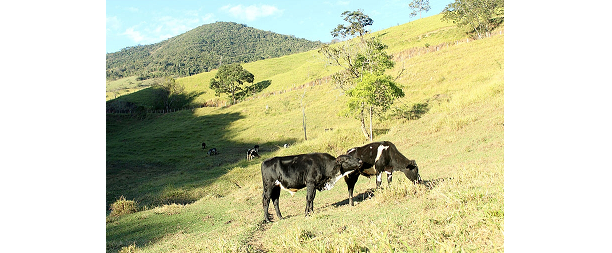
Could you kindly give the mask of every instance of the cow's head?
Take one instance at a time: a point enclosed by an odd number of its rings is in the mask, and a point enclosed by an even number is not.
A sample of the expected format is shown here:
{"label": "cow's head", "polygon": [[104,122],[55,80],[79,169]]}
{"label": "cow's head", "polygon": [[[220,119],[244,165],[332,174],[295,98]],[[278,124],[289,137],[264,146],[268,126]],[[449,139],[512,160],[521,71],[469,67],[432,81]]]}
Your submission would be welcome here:
{"label": "cow's head", "polygon": [[336,164],[334,168],[334,172],[332,172],[337,174],[328,180],[320,190],[328,190],[332,188],[338,180],[352,173],[361,167],[363,163],[360,159],[356,158],[346,155],[341,155],[336,158]]}
{"label": "cow's head", "polygon": [[362,165],[363,163],[360,159],[352,157],[348,155],[341,155],[336,158],[336,163],[338,168],[339,167],[340,168],[340,172],[343,174],[348,171],[351,171],[359,169]]}
{"label": "cow's head", "polygon": [[408,163],[406,167],[403,171],[407,178],[414,182],[418,183],[421,182],[421,178],[419,174],[418,167],[415,160],[408,160]]}

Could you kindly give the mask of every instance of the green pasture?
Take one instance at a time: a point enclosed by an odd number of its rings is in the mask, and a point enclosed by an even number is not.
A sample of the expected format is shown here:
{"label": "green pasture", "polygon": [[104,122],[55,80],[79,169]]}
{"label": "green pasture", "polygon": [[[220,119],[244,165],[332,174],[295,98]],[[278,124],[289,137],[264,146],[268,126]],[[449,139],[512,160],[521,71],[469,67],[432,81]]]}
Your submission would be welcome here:
{"label": "green pasture", "polygon": [[[106,252],[438,252],[504,252],[504,38],[503,34],[479,40],[461,43],[409,58],[402,58],[388,74],[395,76],[405,69],[397,80],[402,86],[406,96],[398,100],[394,107],[426,105],[426,112],[416,119],[397,118],[390,113],[374,121],[374,141],[385,140],[393,142],[402,153],[417,162],[422,177],[429,185],[414,185],[401,174],[396,174],[390,187],[383,181],[384,189],[375,189],[375,178],[360,177],[355,189],[356,206],[348,206],[346,183],[340,181],[330,191],[316,192],[313,215],[304,218],[305,190],[298,191],[293,197],[286,192],[281,192],[280,207],[285,219],[263,224],[260,162],[269,157],[314,152],[326,152],[336,156],[353,147],[366,144],[357,120],[339,116],[347,98],[330,82],[299,88],[303,84],[328,76],[336,70],[324,65],[324,61],[313,51],[245,64],[243,66],[255,75],[255,83],[266,81],[267,87],[252,98],[232,106],[208,107],[171,113],[152,113],[140,118],[124,115],[107,114],[106,157],[107,176],[106,203],[108,207],[122,196],[137,203],[138,212],[119,216],[106,216]],[[390,52],[399,53],[412,48],[464,39],[465,33],[447,23],[439,21],[440,15],[379,31]],[[185,85],[186,91],[199,93],[193,104],[217,99],[207,85],[214,71],[176,80]],[[246,149],[259,144],[261,158],[246,162]],[[146,89],[122,97],[147,103]],[[209,157],[201,147],[202,142],[219,150],[219,155]],[[304,137],[302,109],[306,117],[306,141]]]}

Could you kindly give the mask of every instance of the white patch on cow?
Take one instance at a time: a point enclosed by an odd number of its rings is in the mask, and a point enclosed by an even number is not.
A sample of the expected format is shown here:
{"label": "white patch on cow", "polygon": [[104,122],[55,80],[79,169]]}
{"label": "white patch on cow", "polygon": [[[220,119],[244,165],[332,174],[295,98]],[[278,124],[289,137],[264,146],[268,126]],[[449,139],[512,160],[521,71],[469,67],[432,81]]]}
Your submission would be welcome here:
{"label": "white patch on cow", "polygon": [[382,182],[382,173],[378,173],[380,174],[377,174],[376,181],[378,182]]}
{"label": "white patch on cow", "polygon": [[298,189],[288,189],[283,186],[280,182],[281,181],[276,180],[275,182],[275,186],[276,185],[280,186],[282,190],[284,190],[288,192],[293,196]]}
{"label": "white patch on cow", "polygon": [[351,148],[351,149],[347,151],[347,154],[351,154],[349,153],[353,152],[357,150],[355,148]]}
{"label": "white patch on cow", "polygon": [[378,148],[377,152],[377,156],[376,157],[375,162],[377,162],[382,154],[383,150],[385,150],[390,146],[386,146],[380,145]]}
{"label": "white patch on cow", "polygon": [[353,172],[355,170],[350,170],[352,171],[348,171],[343,174],[339,175],[332,179],[327,182],[326,183],[323,189],[324,190],[328,190],[332,189],[337,181],[349,174]]}
{"label": "white patch on cow", "polygon": [[391,171],[385,171],[388,175],[392,175],[393,172]]}

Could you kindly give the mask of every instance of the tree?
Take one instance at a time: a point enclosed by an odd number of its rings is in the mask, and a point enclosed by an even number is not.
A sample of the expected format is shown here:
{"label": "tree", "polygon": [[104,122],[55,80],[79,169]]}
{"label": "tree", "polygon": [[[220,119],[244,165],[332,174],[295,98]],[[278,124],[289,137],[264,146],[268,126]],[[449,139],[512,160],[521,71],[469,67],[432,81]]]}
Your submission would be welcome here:
{"label": "tree", "polygon": [[230,97],[232,99],[232,103],[235,104],[237,99],[235,94],[247,88],[245,83],[253,83],[254,79],[254,75],[248,71],[244,69],[239,63],[233,63],[235,64],[224,65],[220,67],[215,77],[211,79],[210,84],[210,88],[215,90],[216,96],[220,96],[221,93],[227,93]]}
{"label": "tree", "polygon": [[[345,91],[349,98],[348,108],[349,112],[355,113],[355,117],[360,120],[362,132],[367,139],[372,140],[372,113],[384,111],[385,103],[391,104],[396,96],[380,96],[376,98],[379,100],[372,100],[372,95],[365,91],[372,91],[381,92],[381,90],[371,86],[380,85],[391,85],[389,82],[391,79],[384,75],[385,70],[393,68],[394,64],[392,57],[385,52],[387,46],[375,37],[366,38],[367,32],[365,27],[372,24],[373,20],[359,10],[352,12],[346,11],[342,13],[343,19],[351,24],[347,26],[340,25],[331,32],[332,36],[337,37],[346,37],[348,36],[359,37],[359,40],[351,40],[344,43],[331,45],[323,45],[319,51],[329,62],[329,64],[342,67],[341,70],[332,75],[332,78],[339,88]],[[369,108],[370,118],[370,131],[368,132],[365,125],[365,110]],[[383,97],[387,102],[378,104],[374,102],[382,99]],[[397,87],[394,82],[392,86]],[[382,110],[374,110],[378,108]]]}
{"label": "tree", "polygon": [[331,35],[335,38],[340,37],[345,38],[348,36],[354,36],[357,34],[360,38],[368,32],[365,27],[373,24],[373,20],[367,15],[363,14],[362,10],[358,9],[359,10],[351,12],[347,10],[340,15],[345,17],[344,18],[345,21],[350,23],[350,25],[346,26],[339,24],[333,31],[332,29]]}
{"label": "tree", "polygon": [[153,86],[155,93],[156,100],[158,105],[156,107],[160,107],[166,109],[170,109],[177,105],[181,99],[181,96],[184,91],[184,86],[176,82],[174,78],[166,76],[166,77],[156,80],[152,86]]}
{"label": "tree", "polygon": [[443,15],[442,20],[451,21],[459,27],[468,26],[476,33],[479,39],[485,36],[490,36],[490,32],[496,27],[502,23],[504,19],[504,0],[454,0],[456,1],[446,6],[442,12]]}
{"label": "tree", "polygon": [[[365,73],[362,79],[357,83],[355,87],[346,92],[347,96],[349,96],[348,107],[349,111],[358,112],[357,116],[361,118],[365,118],[365,109],[369,110],[370,129],[369,136],[365,135],[371,141],[373,136],[372,129],[372,116],[380,114],[388,110],[396,98],[403,97],[405,94],[399,85],[393,81],[391,76],[382,74],[370,73]],[[362,130],[365,129],[365,121],[361,119],[361,124]]]}
{"label": "tree", "polygon": [[430,10],[429,1],[430,0],[413,0],[409,5],[410,9],[414,10],[413,11],[409,16],[412,17],[416,16],[417,12],[419,13],[419,20],[421,17],[421,12],[424,11],[426,12]]}

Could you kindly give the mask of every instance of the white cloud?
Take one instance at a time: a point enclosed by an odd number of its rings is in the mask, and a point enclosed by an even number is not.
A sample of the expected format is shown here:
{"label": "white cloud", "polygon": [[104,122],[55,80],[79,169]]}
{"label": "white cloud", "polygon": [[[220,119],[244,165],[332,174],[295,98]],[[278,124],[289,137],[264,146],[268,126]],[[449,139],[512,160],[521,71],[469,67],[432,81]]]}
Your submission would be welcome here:
{"label": "white cloud", "polygon": [[[120,35],[128,38],[135,43],[144,45],[156,43],[188,31],[198,26],[215,21],[215,16],[211,12],[200,16],[200,10],[191,10],[187,11],[182,11],[174,15],[169,15],[154,17],[149,20],[130,27],[124,30]],[[107,17],[107,30],[115,20],[111,17]]]}
{"label": "white cloud", "polygon": [[107,31],[120,29],[121,25],[121,23],[117,17],[115,16],[111,16],[113,17],[106,17],[106,29]]}
{"label": "white cloud", "polygon": [[145,38],[144,37],[139,31],[135,31],[134,28],[135,27],[131,27],[127,29],[126,29],[124,33],[120,34],[122,35],[126,35],[127,36],[135,42],[138,43],[142,42]]}
{"label": "white cloud", "polygon": [[261,6],[251,5],[246,7],[242,5],[233,6],[229,5],[221,7],[221,10],[227,12],[236,18],[245,19],[249,21],[253,21],[261,17],[265,17],[278,14],[282,14],[283,11],[274,6],[268,5],[259,5]]}
{"label": "white cloud", "polygon": [[139,9],[135,7],[128,7],[124,9],[131,12],[139,12]]}

